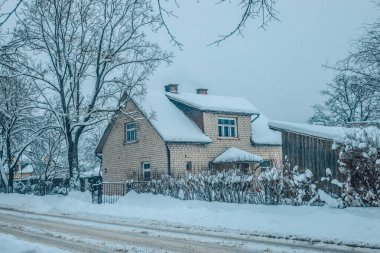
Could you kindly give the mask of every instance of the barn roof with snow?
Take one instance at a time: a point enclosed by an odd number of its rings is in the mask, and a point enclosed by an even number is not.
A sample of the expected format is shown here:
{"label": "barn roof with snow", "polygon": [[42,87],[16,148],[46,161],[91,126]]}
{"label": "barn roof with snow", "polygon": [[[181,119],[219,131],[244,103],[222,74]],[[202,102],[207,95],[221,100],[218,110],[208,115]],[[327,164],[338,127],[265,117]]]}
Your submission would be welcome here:
{"label": "barn roof with snow", "polygon": [[312,136],[324,139],[334,140],[344,138],[349,130],[349,128],[343,127],[330,126],[314,125],[310,124],[298,123],[279,121],[269,121],[269,127],[274,130],[285,131],[305,135]]}

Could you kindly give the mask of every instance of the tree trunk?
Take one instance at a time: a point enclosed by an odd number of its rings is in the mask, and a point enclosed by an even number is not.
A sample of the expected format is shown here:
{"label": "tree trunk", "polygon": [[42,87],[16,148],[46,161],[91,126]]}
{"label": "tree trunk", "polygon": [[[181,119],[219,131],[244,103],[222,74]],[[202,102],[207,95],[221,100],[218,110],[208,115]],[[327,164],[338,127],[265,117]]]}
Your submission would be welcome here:
{"label": "tree trunk", "polygon": [[15,167],[17,163],[13,166],[12,165],[11,144],[10,139],[7,135],[6,142],[7,163],[8,169],[8,187],[7,192],[9,193],[13,193],[14,171],[14,167]]}
{"label": "tree trunk", "polygon": [[[1,190],[3,186],[5,188],[3,188],[6,192],[7,190],[8,185],[6,180],[8,179],[5,177],[5,173],[4,175],[2,170],[0,173],[0,181],[1,185],[0,186],[0,190]],[[0,160],[0,164],[2,162],[4,162]],[[1,170],[3,168],[0,168],[0,169]],[[1,166],[2,166],[2,164],[0,165]]]}
{"label": "tree trunk", "polygon": [[79,187],[79,180],[80,172],[79,168],[78,149],[78,143],[73,141],[70,137],[68,143],[68,161],[69,171],[70,187],[77,188]]}

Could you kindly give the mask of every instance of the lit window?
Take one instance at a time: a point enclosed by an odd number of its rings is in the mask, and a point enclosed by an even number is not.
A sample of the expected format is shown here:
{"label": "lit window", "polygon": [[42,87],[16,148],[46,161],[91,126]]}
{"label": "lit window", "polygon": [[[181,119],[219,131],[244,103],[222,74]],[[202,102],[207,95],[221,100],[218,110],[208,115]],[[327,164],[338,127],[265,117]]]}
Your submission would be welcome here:
{"label": "lit window", "polygon": [[142,162],[143,175],[144,181],[149,181],[151,176],[151,166],[149,162],[144,162],[143,164]]}
{"label": "lit window", "polygon": [[127,123],[125,128],[126,132],[126,143],[134,142],[138,139],[137,138],[136,123],[134,122],[132,123]]}
{"label": "lit window", "polygon": [[236,124],[236,119],[232,118],[219,118],[218,121],[218,136],[221,137],[237,137]]}

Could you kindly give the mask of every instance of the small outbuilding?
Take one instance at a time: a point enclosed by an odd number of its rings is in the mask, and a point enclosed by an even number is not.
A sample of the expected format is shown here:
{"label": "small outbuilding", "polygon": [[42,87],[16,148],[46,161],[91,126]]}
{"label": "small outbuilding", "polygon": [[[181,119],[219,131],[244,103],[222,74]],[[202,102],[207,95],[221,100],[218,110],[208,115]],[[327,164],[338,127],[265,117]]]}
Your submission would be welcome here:
{"label": "small outbuilding", "polygon": [[270,121],[269,124],[270,129],[282,132],[282,147],[283,161],[288,161],[291,166],[298,166],[303,169],[308,169],[312,172],[315,179],[320,182],[321,178],[326,176],[326,169],[330,169],[333,178],[339,178],[338,166],[339,150],[333,148],[334,140],[344,138],[349,128],[341,127],[336,127],[316,125],[278,121]]}

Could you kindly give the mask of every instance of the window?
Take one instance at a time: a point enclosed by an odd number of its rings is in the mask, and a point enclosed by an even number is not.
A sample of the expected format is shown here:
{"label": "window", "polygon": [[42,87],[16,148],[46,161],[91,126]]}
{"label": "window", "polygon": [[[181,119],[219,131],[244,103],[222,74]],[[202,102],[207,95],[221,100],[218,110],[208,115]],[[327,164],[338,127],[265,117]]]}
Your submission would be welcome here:
{"label": "window", "polygon": [[125,138],[126,143],[136,142],[137,138],[136,123],[134,122],[132,123],[127,123],[125,127],[126,133],[126,140]]}
{"label": "window", "polygon": [[187,171],[191,171],[192,169],[192,163],[193,162],[190,161],[186,162],[186,167]]}
{"label": "window", "polygon": [[151,167],[149,162],[143,162],[142,165],[143,173],[143,177],[144,181],[149,181],[151,177]]}
{"label": "window", "polygon": [[236,124],[236,119],[232,118],[219,118],[218,121],[218,136],[221,137],[228,137],[235,138],[237,137]]}
{"label": "window", "polygon": [[261,161],[260,165],[261,167],[261,171],[265,171],[270,169],[272,165],[272,161],[270,160],[264,160],[262,161]]}

